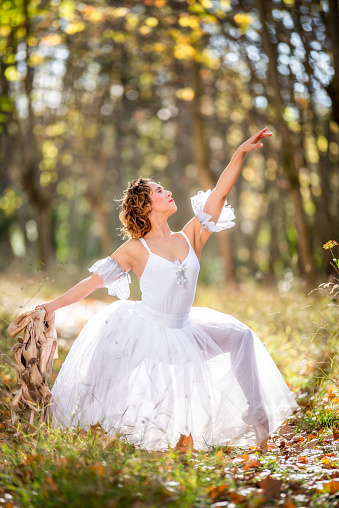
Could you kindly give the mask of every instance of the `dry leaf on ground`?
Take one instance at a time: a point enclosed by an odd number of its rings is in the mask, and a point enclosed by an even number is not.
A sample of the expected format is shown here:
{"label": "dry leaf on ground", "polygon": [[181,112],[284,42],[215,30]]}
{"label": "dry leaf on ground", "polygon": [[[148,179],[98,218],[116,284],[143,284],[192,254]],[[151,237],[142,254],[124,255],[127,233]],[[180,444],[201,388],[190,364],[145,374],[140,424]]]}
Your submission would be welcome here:
{"label": "dry leaf on ground", "polygon": [[261,481],[260,481],[259,485],[261,489],[263,489],[264,496],[268,498],[274,496],[280,492],[283,481],[281,480],[277,480],[268,476],[268,477]]}
{"label": "dry leaf on ground", "polygon": [[252,468],[256,468],[260,467],[261,463],[257,460],[255,459],[251,459],[247,461],[244,467],[244,471],[245,469],[246,471]]}

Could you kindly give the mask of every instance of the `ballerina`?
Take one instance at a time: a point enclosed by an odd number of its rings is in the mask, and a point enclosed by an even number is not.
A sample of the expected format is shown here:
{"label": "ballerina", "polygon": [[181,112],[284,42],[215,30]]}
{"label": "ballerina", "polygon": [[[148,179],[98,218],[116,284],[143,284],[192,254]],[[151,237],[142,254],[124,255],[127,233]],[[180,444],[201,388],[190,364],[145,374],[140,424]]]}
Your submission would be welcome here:
{"label": "ballerina", "polygon": [[[52,319],[56,310],[80,300],[104,285],[110,294],[118,296],[119,300],[107,306],[90,319],[73,344],[52,388],[53,426],[65,428],[73,425],[86,429],[99,422],[108,434],[121,433],[127,441],[149,450],[163,450],[176,444],[184,435],[191,435],[196,449],[228,445],[248,446],[255,444],[265,449],[269,435],[291,415],[297,405],[283,378],[264,345],[251,329],[233,317],[211,309],[192,307],[198,277],[200,253],[211,233],[233,227],[234,212],[225,199],[239,176],[246,153],[264,145],[259,141],[273,134],[266,127],[240,145],[212,191],[200,192],[191,199],[195,217],[179,232],[171,232],[167,220],[177,209],[172,193],[148,178],[139,178],[131,182],[124,194],[120,219],[129,239],[110,256],[97,262],[89,269],[92,274],[55,300],[38,306],[46,309],[46,320]],[[141,301],[128,301],[131,269],[139,280],[142,296]]]}

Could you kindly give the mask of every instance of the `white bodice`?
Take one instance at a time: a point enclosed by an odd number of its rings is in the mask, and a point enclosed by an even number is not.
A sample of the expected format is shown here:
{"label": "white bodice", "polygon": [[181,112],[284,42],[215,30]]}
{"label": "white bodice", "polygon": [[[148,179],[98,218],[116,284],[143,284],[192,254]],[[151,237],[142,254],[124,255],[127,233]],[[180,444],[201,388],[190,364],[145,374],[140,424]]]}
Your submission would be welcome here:
{"label": "white bodice", "polygon": [[[189,313],[194,299],[199,270],[199,261],[185,233],[181,231],[189,246],[189,253],[181,263],[178,259],[172,262],[151,252],[145,240],[141,238],[140,240],[150,255],[140,281],[140,287],[142,294],[142,301],[137,303],[136,312],[146,320],[156,322],[172,328],[180,328],[186,325]],[[103,279],[103,285],[107,288],[110,295],[115,295],[122,299],[127,299],[130,294],[129,287],[130,277],[111,256],[97,261],[88,271],[96,273]],[[201,191],[191,198],[192,207],[195,214],[202,227],[201,231],[205,228],[210,232],[217,232],[234,226],[234,211],[225,201],[217,223],[210,220],[212,216],[204,211],[204,206],[212,191],[209,190],[205,192]]]}
{"label": "white bodice", "polygon": [[140,287],[142,294],[142,298],[140,303],[137,308],[138,314],[148,320],[165,324],[167,326],[176,328],[180,328],[185,325],[193,303],[200,266],[199,261],[187,237],[184,232],[180,232],[187,241],[189,248],[186,258],[181,262],[177,259],[172,262],[151,252],[145,240],[140,238],[149,255],[144,271],[140,279]]}

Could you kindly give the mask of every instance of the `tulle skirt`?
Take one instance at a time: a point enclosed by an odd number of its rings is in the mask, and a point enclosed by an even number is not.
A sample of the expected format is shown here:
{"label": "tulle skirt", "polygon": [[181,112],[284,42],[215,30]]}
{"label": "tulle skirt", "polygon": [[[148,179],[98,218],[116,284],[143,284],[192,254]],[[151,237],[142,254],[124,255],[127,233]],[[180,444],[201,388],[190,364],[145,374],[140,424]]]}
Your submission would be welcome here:
{"label": "tulle skirt", "polygon": [[110,434],[122,433],[127,441],[149,450],[162,450],[177,443],[181,435],[192,435],[195,449],[206,449],[210,446],[236,445],[241,446],[253,445],[261,432],[263,439],[276,430],[297,407],[295,400],[265,346],[249,328],[233,317],[207,308],[192,308],[186,326],[179,328],[172,328],[144,317],[140,311],[139,302],[121,300],[109,305],[89,320],[72,346],[55,382],[52,391],[54,426],[66,427],[75,426],[87,429],[98,422]]}

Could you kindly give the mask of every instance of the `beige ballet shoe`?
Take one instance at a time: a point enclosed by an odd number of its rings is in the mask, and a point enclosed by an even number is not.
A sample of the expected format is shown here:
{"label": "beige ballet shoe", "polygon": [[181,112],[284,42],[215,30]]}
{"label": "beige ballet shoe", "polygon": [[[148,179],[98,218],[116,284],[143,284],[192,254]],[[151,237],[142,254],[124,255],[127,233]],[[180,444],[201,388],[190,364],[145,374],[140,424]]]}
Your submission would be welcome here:
{"label": "beige ballet shoe", "polygon": [[26,369],[27,368],[23,365],[21,360],[23,348],[23,344],[19,343],[17,343],[12,347],[12,351],[15,362],[15,366],[19,374],[19,377]]}
{"label": "beige ballet shoe", "polygon": [[36,404],[36,396],[32,395],[34,394],[33,390],[29,390],[27,386],[25,385],[23,385],[22,390],[22,395],[24,400],[32,404]]}
{"label": "beige ballet shoe", "polygon": [[30,338],[28,348],[26,344],[26,348],[23,353],[23,356],[27,364],[32,364],[36,362],[37,360],[37,349],[36,344],[34,338]]}
{"label": "beige ballet shoe", "polygon": [[22,410],[23,409],[22,396],[22,388],[20,388],[20,389],[13,393],[14,397],[11,401],[10,406],[11,404],[11,408],[14,412],[18,412]]}
{"label": "beige ballet shoe", "polygon": [[33,311],[29,311],[19,316],[12,321],[9,325],[7,330],[10,336],[14,337],[19,333],[29,324],[31,320],[31,315],[35,312]]}
{"label": "beige ballet shoe", "polygon": [[43,386],[39,386],[38,389],[40,393],[47,401],[51,399],[52,396],[51,392],[46,386],[42,385]]}
{"label": "beige ballet shoe", "polygon": [[43,378],[40,373],[38,367],[36,363],[35,363],[31,365],[31,374],[30,379],[32,386],[37,387],[38,387],[42,384],[43,380]]}

